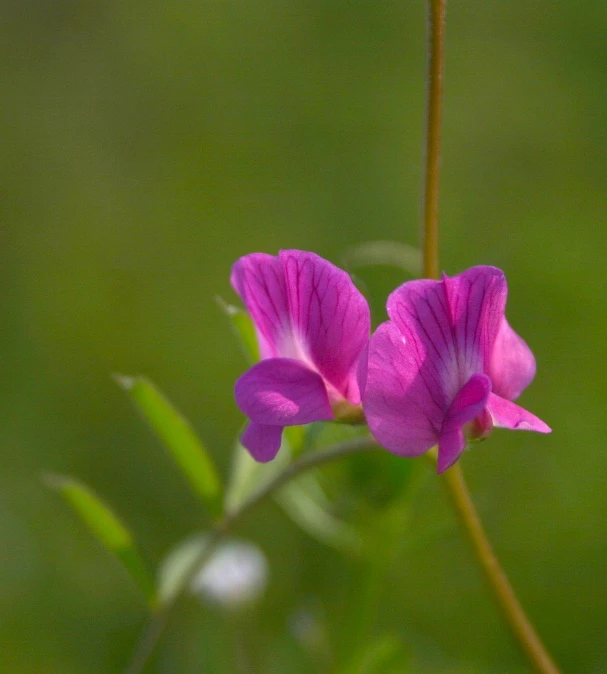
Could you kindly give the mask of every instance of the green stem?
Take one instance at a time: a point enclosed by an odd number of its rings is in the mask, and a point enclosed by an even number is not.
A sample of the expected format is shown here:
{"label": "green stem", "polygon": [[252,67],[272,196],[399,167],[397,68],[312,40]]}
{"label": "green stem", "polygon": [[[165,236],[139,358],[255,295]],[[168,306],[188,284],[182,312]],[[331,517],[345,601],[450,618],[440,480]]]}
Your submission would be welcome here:
{"label": "green stem", "polygon": [[446,0],[429,0],[428,58],[427,111],[425,161],[425,179],[423,209],[423,276],[430,278],[439,278],[438,238],[438,215],[439,193],[441,125],[443,85]]}
{"label": "green stem", "polygon": [[375,440],[370,435],[341,442],[321,452],[308,454],[293,463],[235,510],[223,516],[217,523],[206,546],[192,565],[190,571],[182,578],[178,588],[171,599],[154,614],[142,631],[135,647],[130,663],[124,671],[124,674],[140,674],[143,670],[162,636],[177,602],[185,593],[194,578],[209,559],[216,546],[231,529],[242,520],[244,516],[269,497],[280,488],[306,471],[357,453],[379,449]]}
{"label": "green stem", "polygon": [[558,674],[558,669],[527,616],[514,591],[490,543],[473,503],[460,466],[457,464],[443,474],[442,480],[461,523],[467,535],[480,565],[487,578],[504,615],[520,645],[537,671],[543,674]]}
{"label": "green stem", "polygon": [[[460,466],[456,464],[441,477],[458,518],[471,543],[479,564],[486,576],[497,601],[514,635],[536,670],[542,674],[558,674],[558,669],[529,620],[495,554],[473,503]],[[428,86],[426,152],[423,228],[423,275],[428,278],[439,278],[438,220],[440,151],[440,130],[443,84],[446,0],[429,0],[428,69]]]}

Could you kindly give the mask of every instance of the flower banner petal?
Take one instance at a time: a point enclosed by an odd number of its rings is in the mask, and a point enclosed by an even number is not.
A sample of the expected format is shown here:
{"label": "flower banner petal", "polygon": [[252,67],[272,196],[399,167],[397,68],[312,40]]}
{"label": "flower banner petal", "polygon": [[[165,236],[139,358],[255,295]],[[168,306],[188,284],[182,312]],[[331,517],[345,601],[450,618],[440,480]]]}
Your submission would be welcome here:
{"label": "flower banner petal", "polygon": [[360,404],[360,395],[356,374],[359,358],[369,338],[370,328],[370,312],[367,302],[347,273],[313,253],[293,250],[280,251],[280,259],[283,264],[293,331],[305,356],[330,384],[353,405]]}
{"label": "flower banner petal", "polygon": [[242,412],[257,424],[281,426],[306,424],[316,421],[333,419],[333,414],[323,380],[320,376],[300,361],[284,358],[270,358],[262,361],[254,366],[238,379],[235,386],[235,399]]}
{"label": "flower banner petal", "polygon": [[510,326],[504,316],[502,320],[487,368],[487,372],[491,378],[493,385],[493,392],[500,396],[509,400],[515,400],[534,378],[536,371],[536,363],[533,354],[525,342]]}
{"label": "flower banner petal", "polygon": [[491,393],[488,400],[487,407],[493,419],[495,426],[516,430],[521,430],[534,431],[542,433],[551,433],[551,428],[536,416],[516,404],[493,393]]}
{"label": "flower banner petal", "polygon": [[[418,280],[408,282],[399,287],[389,296],[387,304],[388,315],[401,332],[401,338],[406,343],[408,351],[415,356],[416,368],[420,373],[431,396],[431,402],[428,407],[422,402],[423,407],[435,416],[438,430],[440,431],[444,415],[457,392],[465,381],[460,381],[457,365],[457,355],[454,347],[450,314],[442,281],[426,280]],[[438,415],[436,410],[432,411],[433,404],[441,410]]]}
{"label": "flower banner petal", "polygon": [[267,425],[250,422],[241,436],[241,443],[250,453],[253,458],[257,461],[263,463],[270,461],[275,457],[280,448],[283,430],[283,426],[277,426]]}
{"label": "flower banner petal", "polygon": [[232,267],[231,284],[241,298],[253,320],[259,341],[262,359],[282,355],[281,346],[285,340],[290,338],[292,332],[288,306],[283,267],[278,257],[262,253],[254,253],[241,258]]}
{"label": "flower banner petal", "polygon": [[457,356],[460,376],[465,383],[474,372],[482,372],[491,355],[494,342],[504,315],[507,293],[506,279],[502,271],[492,266],[475,266],[454,277],[443,277],[449,309],[453,334],[453,340]]}

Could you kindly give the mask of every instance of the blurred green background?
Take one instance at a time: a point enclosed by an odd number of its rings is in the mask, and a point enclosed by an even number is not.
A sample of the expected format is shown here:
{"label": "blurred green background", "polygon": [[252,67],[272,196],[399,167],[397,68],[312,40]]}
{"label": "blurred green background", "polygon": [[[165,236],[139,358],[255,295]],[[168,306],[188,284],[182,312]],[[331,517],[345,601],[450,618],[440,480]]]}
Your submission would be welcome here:
{"label": "blurred green background", "polygon": [[[48,471],[77,475],[105,496],[135,532],[153,566],[179,539],[206,526],[205,514],[166,454],[109,376],[111,372],[144,373],[156,381],[195,424],[226,475],[234,436],[243,421],[232,398],[232,383],[246,366],[213,299],[217,294],[234,301],[227,279],[232,262],[243,253],[291,247],[313,250],[339,264],[349,246],[377,238],[417,244],[423,134],[425,9],[422,2],[282,1],[3,0],[0,28],[1,119],[0,206],[1,406],[0,541],[0,673],[104,674],[122,671],[146,612],[124,572],[39,478]],[[564,672],[607,672],[605,365],[605,259],[607,71],[607,4],[599,0],[549,2],[459,0],[449,6],[441,213],[441,263],[449,274],[481,262],[504,268],[510,284],[509,319],[537,354],[538,377],[521,402],[554,427],[553,436],[498,433],[462,459],[473,493],[496,548],[525,606]],[[274,503],[262,507],[238,533],[259,543],[270,561],[271,585],[247,627],[260,672],[324,672],[294,634],[293,616],[303,613],[326,629],[335,662],[346,667],[354,648],[384,634],[402,644],[407,672],[529,672],[498,613],[434,478],[428,476],[408,514],[381,542],[392,551],[377,567],[324,546],[296,527]],[[234,672],[234,626],[216,611],[190,601],[177,613],[148,672]],[[347,490],[359,484],[366,521],[386,523],[376,490],[402,470],[389,457],[377,456],[328,471]],[[401,278],[397,270],[371,269],[361,273],[380,321],[384,296]],[[401,662],[375,671],[404,671]]]}

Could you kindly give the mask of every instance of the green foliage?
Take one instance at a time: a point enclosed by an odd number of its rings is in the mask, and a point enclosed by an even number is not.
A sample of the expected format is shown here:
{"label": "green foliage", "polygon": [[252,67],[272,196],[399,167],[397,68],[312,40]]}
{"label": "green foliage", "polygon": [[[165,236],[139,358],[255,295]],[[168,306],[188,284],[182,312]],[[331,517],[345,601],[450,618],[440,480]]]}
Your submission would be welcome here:
{"label": "green foliage", "polygon": [[300,455],[310,443],[311,437],[314,432],[313,428],[320,426],[320,424],[314,424],[306,426],[290,426],[285,428],[283,432],[290,449],[292,456],[296,457]]}
{"label": "green foliage", "polygon": [[[265,464],[256,462],[239,442],[235,445],[230,479],[226,493],[225,506],[227,512],[234,512],[246,501],[262,490],[294,460],[295,453],[291,442],[296,443],[298,454],[322,437],[325,441],[323,445],[327,444],[325,435],[331,438],[330,444],[355,436],[359,433],[346,426],[318,423],[305,427],[290,427],[285,430],[280,450],[275,459]],[[303,474],[279,489],[273,496],[293,522],[309,535],[317,540],[338,550],[359,553],[363,543],[354,527],[336,517],[332,512],[332,505],[315,474],[312,472]]]}
{"label": "green foliage", "polygon": [[115,378],[117,382],[130,396],[167,448],[195,492],[202,500],[214,516],[220,514],[221,485],[218,473],[208,452],[187,421],[171,404],[152,382],[143,377],[129,377],[118,375]]}
{"label": "green foliage", "polygon": [[409,671],[406,665],[406,659],[401,641],[396,635],[388,634],[370,640],[362,646],[355,659],[355,664],[348,668],[343,674],[397,674],[401,674],[405,671]]}
{"label": "green foliage", "polygon": [[[313,250],[340,265],[343,251],[359,242],[388,239],[416,245],[419,233],[426,18],[423,2],[300,3],[266,2],[60,2],[3,2],[0,69],[3,81],[1,274],[2,464],[0,472],[0,602],[0,671],[12,674],[104,674],[121,671],[142,617],[113,574],[95,578],[95,591],[86,591],[91,559],[53,515],[64,503],[44,503],[36,476],[50,467],[93,476],[100,493],[120,493],[120,512],[142,533],[154,559],[185,533],[199,529],[201,517],[172,468],[136,423],[125,423],[123,403],[107,384],[108,371],[151,372],[157,382],[180,381],[179,401],[208,402],[207,444],[226,466],[240,416],[230,391],[244,364],[212,297],[229,294],[229,267],[240,254],[291,247]],[[508,320],[529,342],[538,360],[538,375],[520,402],[555,427],[551,438],[504,432],[464,454],[463,466],[503,562],[565,672],[590,672],[602,669],[607,593],[597,591],[604,583],[607,552],[605,418],[605,358],[604,243],[607,69],[604,65],[607,2],[568,0],[558,3],[460,1],[449,3],[441,190],[441,266],[450,274],[483,262],[504,268],[509,282]],[[373,627],[360,634],[405,633],[419,673],[521,671],[524,666],[490,601],[429,468],[424,490],[404,529],[397,519],[368,544],[370,552],[400,540]],[[347,567],[360,562],[312,540],[273,507],[243,521],[244,530],[260,541],[277,571],[249,637],[264,649],[258,670],[294,674],[316,671],[292,645],[285,618],[311,592],[326,608],[327,631],[334,639],[361,588]],[[370,453],[318,471],[334,513],[366,532],[394,502],[410,460]],[[180,612],[153,671],[171,667],[181,674],[233,672],[233,633],[221,620]],[[384,265],[358,268],[374,303],[376,323],[384,320],[386,295],[404,278],[403,270]]]}
{"label": "green foliage", "polygon": [[161,563],[158,572],[158,597],[161,605],[170,604],[178,596],[184,585],[188,583],[197,569],[201,564],[205,550],[209,550],[210,540],[209,534],[196,534],[180,542],[170,550]]}
{"label": "green foliage", "polygon": [[229,320],[234,333],[237,338],[242,351],[249,364],[253,364],[259,361],[260,357],[258,340],[252,320],[247,312],[240,308],[227,303],[220,297],[216,297],[216,301]]}
{"label": "green foliage", "polygon": [[70,477],[51,475],[45,478],[46,484],[58,492],[89,529],[100,541],[120,562],[129,574],[146,599],[152,609],[156,608],[156,593],[153,579],[136,546],[132,535],[121,521],[103,501],[89,488]]}
{"label": "green foliage", "polygon": [[230,475],[225,496],[224,507],[226,512],[230,513],[236,510],[246,501],[263,488],[291,462],[291,452],[285,435],[283,433],[283,441],[279,452],[273,461],[266,463],[259,463],[254,460],[246,449],[237,441],[234,447]]}
{"label": "green foliage", "polygon": [[314,473],[305,474],[281,488],[275,496],[275,499],[294,522],[304,531],[319,541],[339,550],[354,553],[360,553],[362,546],[361,537],[354,527],[340,520],[332,514],[332,506]]}

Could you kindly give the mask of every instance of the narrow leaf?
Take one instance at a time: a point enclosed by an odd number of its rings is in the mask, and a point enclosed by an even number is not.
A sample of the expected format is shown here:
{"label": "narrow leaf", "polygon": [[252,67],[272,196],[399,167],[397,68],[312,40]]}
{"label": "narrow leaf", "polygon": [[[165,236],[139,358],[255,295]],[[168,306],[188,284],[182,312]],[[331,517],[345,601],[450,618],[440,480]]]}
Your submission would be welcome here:
{"label": "narrow leaf", "polygon": [[250,364],[254,364],[260,360],[259,346],[253,323],[248,313],[242,309],[227,303],[221,297],[217,296],[216,301],[223,312],[229,319],[234,333],[238,339],[241,348],[247,360]]}
{"label": "narrow leaf", "polygon": [[159,599],[162,606],[172,603],[179,594],[185,582],[191,579],[198,566],[202,567],[203,552],[209,547],[210,536],[206,534],[197,534],[180,542],[168,553],[161,563],[158,572]]}
{"label": "narrow leaf", "polygon": [[58,492],[89,529],[112,554],[119,560],[146,598],[152,610],[156,605],[156,596],[153,578],[143,560],[129,531],[121,521],[112,511],[93,491],[83,484],[69,477],[52,475],[44,477],[46,484]]}
{"label": "narrow leaf", "polygon": [[306,442],[307,427],[301,426],[287,426],[283,432],[285,437],[291,449],[292,455],[294,457],[298,457],[304,449]]}
{"label": "narrow leaf", "polygon": [[127,391],[141,412],[170,452],[177,464],[197,495],[201,498],[215,516],[219,513],[221,494],[221,485],[218,473],[208,452],[187,421],[155,386],[152,382],[143,377],[128,377],[116,375],[115,379],[122,388]]}
{"label": "narrow leaf", "polygon": [[291,462],[291,450],[287,438],[284,433],[281,448],[274,461],[266,463],[257,463],[240,443],[236,442],[233,455],[231,473],[225,497],[224,508],[227,513],[237,510],[244,502],[266,486],[269,482]]}
{"label": "narrow leaf", "polygon": [[323,543],[340,550],[347,550],[357,553],[362,549],[362,541],[357,531],[350,525],[335,517],[330,511],[331,505],[318,481],[313,474],[305,474],[285,486],[274,497],[283,509],[300,528],[313,537]]}
{"label": "narrow leaf", "polygon": [[403,672],[408,659],[399,638],[395,635],[387,634],[377,638],[366,644],[362,647],[362,651],[357,654],[356,664],[347,670],[347,674],[384,674],[387,672]]}

